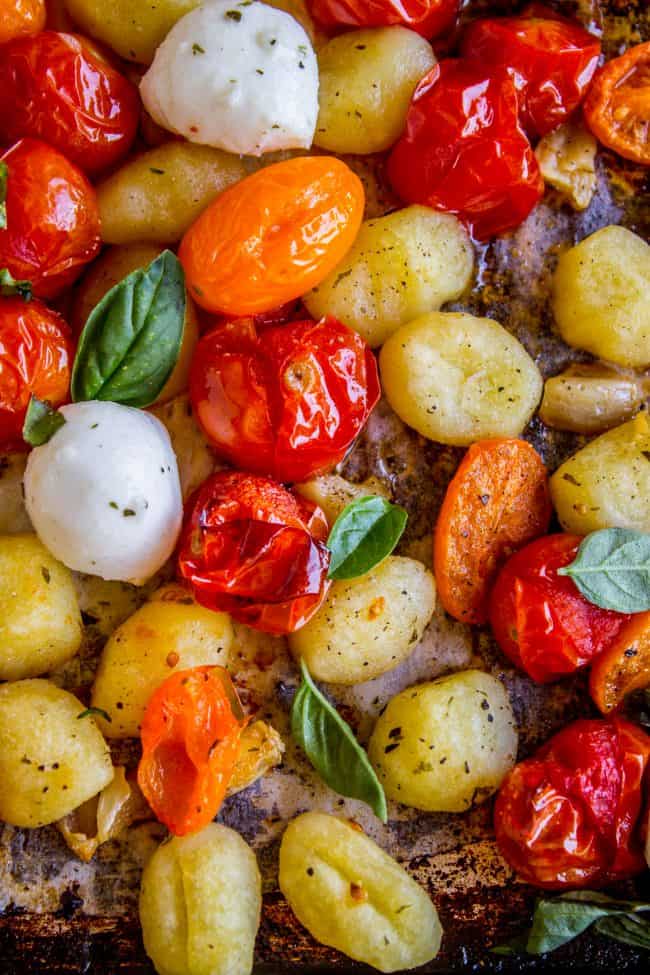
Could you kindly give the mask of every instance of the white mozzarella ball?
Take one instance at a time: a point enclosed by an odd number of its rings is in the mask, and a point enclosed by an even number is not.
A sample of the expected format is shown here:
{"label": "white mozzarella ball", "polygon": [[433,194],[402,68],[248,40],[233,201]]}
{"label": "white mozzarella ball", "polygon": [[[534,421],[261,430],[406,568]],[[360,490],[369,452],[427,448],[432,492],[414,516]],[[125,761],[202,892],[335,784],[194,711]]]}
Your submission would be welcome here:
{"label": "white mozzarella ball", "polygon": [[142,584],[161,567],[173,552],[182,521],[182,500],[177,463],[167,431],[155,417],[144,411],[108,402],[92,401],[63,406],[61,410],[66,422],[47,443],[35,448],[29,456],[24,479],[26,507],[35,529],[45,546],[61,561],[72,569],[104,578]]}
{"label": "white mozzarella ball", "polygon": [[316,57],[309,38],[301,25],[289,14],[263,3],[246,0],[210,0],[180,19],[157,50],[153,63],[142,80],[140,89],[145,108],[159,125],[194,142],[216,147],[232,153],[258,156],[266,152],[290,148],[309,148],[312,144],[318,112],[318,70]]}

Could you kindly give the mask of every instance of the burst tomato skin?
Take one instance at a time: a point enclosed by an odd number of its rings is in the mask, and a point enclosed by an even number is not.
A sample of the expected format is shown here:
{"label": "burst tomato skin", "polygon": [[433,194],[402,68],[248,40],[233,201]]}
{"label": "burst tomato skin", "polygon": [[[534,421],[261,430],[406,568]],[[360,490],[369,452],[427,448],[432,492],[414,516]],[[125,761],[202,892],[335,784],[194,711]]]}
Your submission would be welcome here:
{"label": "burst tomato skin", "polygon": [[597,72],[584,104],[584,115],[588,127],[600,142],[623,157],[646,166],[650,165],[650,127],[647,122],[650,117],[650,41],[632,47],[621,56],[613,59],[607,63]]}
{"label": "burst tomato skin", "polygon": [[621,718],[604,720],[579,720],[560,731],[531,758],[520,763],[508,774],[497,797],[494,813],[496,838],[502,855],[525,881],[545,889],[597,887],[634,875],[646,867],[641,842],[637,833],[643,800],[643,782],[650,758],[650,737],[637,726]]}
{"label": "burst tomato skin", "polygon": [[181,836],[199,831],[214,818],[224,798],[239,752],[241,734],[247,723],[238,698],[227,671],[221,667],[203,666],[177,672],[164,681],[153,693],[147,705],[141,726],[142,756],[138,769],[138,784],[158,819],[166,825],[173,834]]}
{"label": "burst tomato skin", "polygon": [[86,172],[96,173],[117,162],[126,155],[135,138],[140,114],[139,96],[135,87],[114,68],[99,59],[85,40],[75,35],[45,30],[35,36],[15,39],[4,47],[0,59],[0,140],[9,143],[26,136],[41,139],[51,145]]}
{"label": "burst tomato skin", "polygon": [[0,229],[0,267],[6,267],[16,279],[26,279],[32,282],[34,294],[42,298],[55,298],[78,277],[86,264],[96,256],[100,248],[99,214],[94,190],[82,172],[57,151],[44,143],[33,139],[21,139],[0,158],[8,166],[7,197],[7,229]]}
{"label": "burst tomato skin", "polygon": [[181,243],[179,254],[190,292],[200,306],[207,310],[231,317],[255,315],[274,309],[301,296],[325,278],[341,260],[354,242],[363,217],[364,193],[360,180],[344,163],[332,156],[295,158],[269,166],[233,185],[220,194],[187,231]]}
{"label": "burst tomato skin", "polygon": [[325,544],[328,532],[327,522],[321,509],[268,478],[236,472],[220,472],[209,477],[190,500],[179,548],[178,564],[180,576],[189,582],[198,601],[209,608],[230,613],[236,620],[269,633],[286,634],[304,625],[320,606],[328,589],[327,574],[330,556]]}
{"label": "burst tomato skin", "polygon": [[470,23],[463,37],[462,55],[483,64],[501,66],[511,74],[520,97],[522,126],[532,136],[542,136],[563,123],[581,103],[596,70],[601,48],[600,42],[577,23],[559,16],[540,4],[534,4],[518,16],[481,19]]}
{"label": "burst tomato skin", "polygon": [[0,44],[4,44],[18,37],[32,35],[44,29],[46,21],[46,11],[45,0],[4,0],[0,4]]}
{"label": "burst tomato skin", "polygon": [[0,448],[2,452],[23,448],[22,429],[29,400],[32,394],[56,407],[64,403],[68,397],[73,351],[70,331],[61,316],[35,299],[28,302],[18,297],[0,298]]}
{"label": "burst tomato skin", "polygon": [[558,569],[571,563],[575,557],[582,537],[565,534],[555,534],[538,539],[514,554],[499,573],[490,598],[490,622],[496,639],[505,655],[537,682],[544,683],[555,681],[586,665],[598,654],[608,648],[628,618],[623,614],[602,609],[588,602],[580,593],[571,579],[557,574]]}
{"label": "burst tomato skin", "polygon": [[252,319],[237,320],[204,336],[195,351],[190,380],[190,395],[195,415],[212,444],[227,461],[247,471],[269,475],[281,482],[299,482],[329,469],[339,462],[365,423],[380,394],[377,363],[363,338],[331,317],[320,322],[298,321],[271,327],[257,327]]}
{"label": "burst tomato skin", "polygon": [[408,27],[429,39],[435,38],[452,26],[459,12],[460,0],[311,0],[310,9],[315,19],[325,26],[372,27],[399,25]]}
{"label": "burst tomato skin", "polygon": [[415,91],[407,116],[405,131],[392,150],[388,163],[388,177],[399,197],[407,203],[417,203],[456,214],[467,224],[476,238],[483,240],[512,229],[522,223],[543,195],[544,184],[531,146],[518,121],[518,98],[512,78],[501,68],[485,68],[480,62],[450,59],[439,63],[422,79]]}

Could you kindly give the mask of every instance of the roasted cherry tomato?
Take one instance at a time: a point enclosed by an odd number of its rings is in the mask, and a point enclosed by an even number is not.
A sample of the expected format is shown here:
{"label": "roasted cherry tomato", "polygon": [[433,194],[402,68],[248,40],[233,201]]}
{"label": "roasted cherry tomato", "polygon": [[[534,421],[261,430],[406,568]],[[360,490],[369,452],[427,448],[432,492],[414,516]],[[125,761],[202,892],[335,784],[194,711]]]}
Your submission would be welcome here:
{"label": "roasted cherry tomato", "polygon": [[582,102],[596,69],[601,47],[600,42],[577,23],[557,15],[540,4],[534,4],[519,16],[483,19],[472,22],[464,34],[462,52],[464,56],[484,65],[497,65],[507,69],[513,78],[520,98],[520,119],[528,134],[541,136],[562,124]]}
{"label": "roasted cherry tomato", "polygon": [[37,300],[26,301],[18,297],[0,298],[0,452],[23,447],[22,428],[29,400],[32,394],[56,407],[65,402],[68,396],[73,355],[70,331],[60,316]]}
{"label": "roasted cherry tomato", "polygon": [[100,248],[99,215],[95,192],[85,176],[59,152],[42,142],[23,138],[0,158],[8,167],[6,208],[7,212],[7,228],[0,230],[0,268],[6,267],[15,279],[31,281],[34,293],[43,298],[54,298],[77,278],[86,264],[96,256]]}
{"label": "roasted cherry tomato", "polygon": [[365,423],[380,394],[376,362],[367,344],[358,334],[331,318],[319,322],[301,321],[258,329],[252,319],[237,320],[204,336],[195,350],[190,381],[190,393],[195,416],[217,451],[238,468],[273,476],[278,481],[297,482],[328,470],[339,462]]}
{"label": "roasted cherry tomato", "polygon": [[532,446],[523,440],[502,438],[477,442],[469,448],[447,490],[437,521],[434,538],[434,570],[438,594],[446,612],[463,622],[484,623],[488,618],[488,593],[499,568],[514,551],[546,531],[550,520],[551,510],[547,471],[539,455]]}
{"label": "roasted cherry tomato", "polygon": [[26,136],[42,139],[59,150],[70,160],[87,172],[94,173],[116,163],[127,153],[135,138],[140,112],[139,96],[135,87],[115,69],[99,58],[88,43],[75,35],[46,31],[34,36],[16,39],[3,48],[0,58],[0,141],[11,142]]}
{"label": "roasted cherry tomato", "polygon": [[31,35],[44,29],[46,21],[46,11],[45,0],[0,0],[0,44],[4,44],[16,38]]}
{"label": "roasted cherry tomato", "polygon": [[557,570],[573,562],[582,538],[567,534],[555,534],[536,540],[512,556],[499,573],[490,598],[490,620],[496,639],[506,656],[539,683],[551,682],[574,672],[610,646],[629,617],[615,612],[601,609],[586,600],[569,577],[557,575]]}
{"label": "roasted cherry tomato", "polygon": [[606,714],[620,707],[628,695],[637,690],[650,686],[650,612],[642,612],[634,615],[623,625],[616,638],[608,649],[597,657],[592,666],[590,674],[590,692],[594,701],[602,712]]}
{"label": "roasted cherry tomato", "polygon": [[650,757],[650,737],[637,726],[620,718],[576,721],[558,733],[530,759],[520,763],[507,776],[496,800],[494,819],[497,842],[503,856],[525,881],[546,889],[597,887],[636,874],[646,867],[640,836],[639,822],[643,801],[643,781]]}
{"label": "roasted cherry tomato", "polygon": [[221,667],[204,666],[174,673],[156,689],[149,700],[141,725],[142,756],[138,769],[138,784],[156,816],[176,836],[199,831],[214,818],[224,798],[239,752],[241,734],[247,723],[240,703],[227,671]]}
{"label": "roasted cherry tomato", "polygon": [[388,176],[398,195],[407,203],[417,203],[457,214],[479,239],[485,239],[518,226],[542,197],[544,185],[532,148],[518,122],[518,99],[513,80],[504,69],[484,67],[479,61],[447,60],[437,64],[422,80],[416,89],[408,112],[405,130],[389,157]]}
{"label": "roasted cherry tomato", "polygon": [[625,54],[608,62],[597,73],[584,105],[584,115],[589,128],[602,144],[628,159],[646,165],[650,165],[650,41],[632,47]]}
{"label": "roasted cherry tomato", "polygon": [[252,315],[273,309],[302,295],[326,277],[342,259],[354,241],[363,218],[364,192],[360,180],[344,163],[332,156],[296,158],[269,166],[230,187],[220,194],[187,231],[180,246],[179,255],[192,296],[207,310],[231,316]]}
{"label": "roasted cherry tomato", "polygon": [[179,570],[182,577],[190,582],[198,601],[209,608],[230,613],[235,619],[266,632],[281,634],[292,632],[307,622],[320,606],[328,587],[327,578],[330,556],[325,544],[328,533],[327,522],[321,509],[270,479],[237,472],[222,472],[211,476],[199,489],[191,500],[179,548]]}
{"label": "roasted cherry tomato", "polygon": [[453,25],[460,7],[460,0],[312,0],[309,4],[311,12],[315,19],[325,26],[377,27],[395,25],[406,26],[428,38],[435,38]]}

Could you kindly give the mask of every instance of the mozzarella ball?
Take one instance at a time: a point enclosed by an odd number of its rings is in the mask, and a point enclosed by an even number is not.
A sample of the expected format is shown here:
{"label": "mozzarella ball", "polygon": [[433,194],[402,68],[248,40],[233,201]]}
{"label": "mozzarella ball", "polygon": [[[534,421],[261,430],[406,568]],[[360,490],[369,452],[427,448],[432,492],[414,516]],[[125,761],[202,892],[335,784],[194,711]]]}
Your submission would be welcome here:
{"label": "mozzarella ball", "polygon": [[27,510],[37,533],[47,548],[69,568],[104,578],[141,584],[155,573],[172,554],[182,522],[182,501],[177,463],[167,432],[159,420],[144,411],[108,402],[93,401],[69,405],[61,408],[66,422],[47,443],[34,449],[29,457],[24,481]]}
{"label": "mozzarella ball", "polygon": [[260,2],[232,2],[228,0],[210,0],[178,21],[156,52],[153,64],[142,80],[140,90],[145,107],[157,124],[194,142],[216,147],[237,154],[258,156],[266,152],[290,148],[310,148],[313,139],[318,111],[318,71],[316,57],[309,38],[302,26],[289,14]]}

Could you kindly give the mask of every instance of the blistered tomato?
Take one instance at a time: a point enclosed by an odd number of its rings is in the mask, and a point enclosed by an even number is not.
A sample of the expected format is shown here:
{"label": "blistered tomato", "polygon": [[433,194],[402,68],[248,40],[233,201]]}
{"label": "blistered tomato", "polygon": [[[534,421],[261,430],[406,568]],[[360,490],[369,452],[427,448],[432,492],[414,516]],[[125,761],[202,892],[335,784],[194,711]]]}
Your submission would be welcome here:
{"label": "blistered tomato", "polygon": [[541,538],[526,546],[510,558],[498,576],[490,598],[490,620],[495,637],[505,655],[536,681],[542,683],[557,680],[583,666],[610,646],[629,617],[615,612],[601,609],[586,600],[569,577],[557,575],[557,570],[573,562],[581,539],[578,535],[557,534]]}
{"label": "blistered tomato", "polygon": [[300,321],[262,329],[251,319],[237,320],[204,336],[196,350],[191,371],[190,392],[194,413],[208,438],[221,454],[236,467],[273,476],[278,481],[297,482],[326,471],[340,461],[366,421],[380,394],[377,366],[369,347],[357,333],[331,318],[320,322]]}
{"label": "blistered tomato", "polygon": [[405,202],[422,204],[459,215],[478,239],[485,239],[514,228],[522,222],[542,196],[544,185],[532,148],[518,121],[518,98],[513,80],[504,69],[489,69],[479,62],[463,60],[446,60],[436,65],[418,85],[409,108],[405,130],[389,157],[388,176],[396,192]]}
{"label": "blistered tomato", "polygon": [[7,228],[0,230],[0,268],[6,267],[16,279],[31,281],[34,293],[39,297],[52,298],[59,294],[77,278],[86,264],[96,256],[100,248],[99,214],[94,190],[84,175],[59,152],[42,142],[23,138],[0,158],[7,165]]}
{"label": "blistered tomato", "polygon": [[291,633],[307,622],[319,607],[327,591],[327,574],[330,556],[325,544],[328,528],[323,512],[309,501],[291,493],[271,479],[235,472],[222,472],[214,475],[204,482],[190,502],[179,550],[179,574],[190,583],[198,601],[209,608],[230,613],[237,620],[264,631],[279,634]]}
{"label": "blistered tomato", "polygon": [[521,16],[483,19],[471,22],[463,37],[462,52],[464,56],[484,65],[497,65],[506,68],[513,78],[520,97],[520,118],[523,126],[530,135],[542,136],[566,121],[583,100],[596,69],[601,48],[600,42],[577,23],[559,16],[540,4],[533,4]]}
{"label": "blistered tomato", "polygon": [[585,102],[584,113],[588,127],[601,143],[626,158],[645,165],[650,165],[650,41],[632,47],[621,56],[610,61],[598,71]]}
{"label": "blistered tomato", "polygon": [[0,44],[4,44],[15,38],[34,34],[40,31],[45,27],[46,19],[46,11],[45,0],[0,0]]}
{"label": "blistered tomato", "polygon": [[640,836],[639,819],[643,804],[643,780],[650,758],[650,737],[637,726],[620,718],[608,720],[582,720],[574,722],[556,735],[531,758],[515,766],[503,783],[495,805],[494,818],[496,837],[501,853],[523,880],[540,887],[550,889],[596,887],[636,874],[646,867]]}
{"label": "blistered tomato", "polygon": [[253,315],[273,309],[302,295],[325,278],[344,256],[354,241],[363,218],[364,192],[360,180],[344,163],[333,157],[299,157],[269,166],[237,183],[220,194],[187,231],[180,246],[179,255],[191,294],[201,306],[210,311],[232,316]]}
{"label": "blistered tomato", "polygon": [[0,452],[22,447],[22,429],[27,407],[32,394],[56,407],[65,402],[68,397],[73,353],[69,329],[60,316],[37,300],[26,301],[18,297],[0,298]]}
{"label": "blistered tomato", "polygon": [[31,37],[19,38],[5,46],[0,57],[0,141],[10,142],[26,136],[42,139],[59,150],[70,160],[87,172],[94,173],[114,164],[126,155],[135,137],[140,113],[139,95],[135,87],[109,64],[99,59],[85,40],[75,35],[46,31]]}
{"label": "blistered tomato", "polygon": [[311,0],[309,5],[312,14],[321,24],[332,27],[341,26],[372,27],[399,25],[408,27],[428,38],[434,38],[452,26],[457,16],[461,0]]}

